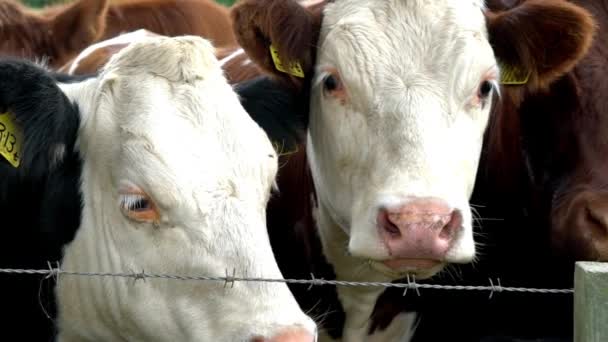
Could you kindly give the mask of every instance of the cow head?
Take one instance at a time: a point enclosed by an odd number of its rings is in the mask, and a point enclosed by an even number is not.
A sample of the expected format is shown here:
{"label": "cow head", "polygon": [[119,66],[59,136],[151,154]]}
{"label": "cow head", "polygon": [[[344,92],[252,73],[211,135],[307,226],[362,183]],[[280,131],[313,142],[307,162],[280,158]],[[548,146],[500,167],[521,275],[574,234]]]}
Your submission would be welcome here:
{"label": "cow head", "polygon": [[[4,108],[13,114],[24,135],[23,157],[19,169],[27,178],[29,169],[59,168],[72,145],[82,159],[81,190],[83,202],[82,219],[73,241],[66,246],[62,264],[63,270],[94,272],[141,272],[190,276],[217,276],[236,275],[272,278],[282,278],[273,255],[265,227],[265,208],[278,167],[277,156],[266,134],[245,112],[236,95],[225,79],[210,44],[201,37],[151,38],[132,44],[113,56],[98,78],[56,86],[53,80],[31,65],[0,68],[0,85]],[[289,337],[299,341],[312,341],[315,329],[314,322],[302,312],[285,284],[242,282],[227,287],[224,282],[157,279],[135,282],[130,278],[65,277],[57,279],[59,339],[198,340],[228,341],[272,338],[281,341]],[[37,89],[47,92],[44,101],[24,106],[13,105],[7,98],[28,104],[28,94]]]}
{"label": "cow head", "polygon": [[[554,48],[575,46],[583,17],[569,7],[553,6],[546,1],[530,1],[509,12],[499,14],[488,12],[481,1],[421,1],[385,0],[330,1],[303,7],[294,1],[243,0],[232,9],[238,41],[249,55],[267,72],[310,97],[310,122],[307,150],[319,203],[318,221],[326,252],[335,265],[344,261],[337,269],[350,268],[341,276],[349,276],[361,270],[345,260],[345,252],[361,261],[370,260],[375,269],[395,279],[410,271],[420,277],[428,277],[438,272],[447,263],[471,262],[475,255],[471,210],[468,202],[475,179],[484,134],[503,62],[511,68],[537,68],[538,75],[552,74],[545,70],[563,62],[558,58],[553,60],[531,55],[532,64],[521,64],[522,50],[492,49],[492,42],[514,42],[531,49],[527,44],[538,44],[539,40],[520,39],[518,25],[524,22],[533,35],[563,32],[554,22],[567,23],[574,34],[559,41],[541,41],[534,51],[550,46]],[[269,48],[272,43],[281,62],[278,69]]]}
{"label": "cow head", "polygon": [[[568,2],[554,0],[549,7],[540,2],[492,0],[489,5],[496,9],[496,18],[509,16],[509,12],[518,10],[516,6],[541,7],[548,13],[555,12],[554,16],[538,17],[533,12],[526,14],[529,19],[519,23],[517,28],[530,43],[522,45],[521,40],[494,42],[495,49],[510,50],[517,53],[518,59],[528,64],[529,69],[535,71],[527,83],[503,86],[501,99],[496,106],[491,128],[488,132],[487,167],[503,194],[516,193],[517,201],[527,207],[529,223],[535,225],[535,234],[553,245],[553,255],[559,255],[567,260],[608,260],[608,224],[605,218],[608,207],[608,195],[605,189],[608,180],[605,175],[608,165],[604,156],[606,149],[603,136],[606,124],[600,109],[604,100],[596,94],[604,94],[608,89],[601,70],[606,68],[600,47],[602,38],[597,36],[595,19],[590,13]],[[528,25],[544,19],[543,27],[552,27],[552,30],[533,32]]]}
{"label": "cow head", "polygon": [[105,22],[108,5],[108,0],[81,0],[65,5],[60,5],[37,11],[29,9],[13,0],[0,0],[0,54],[31,59],[46,60],[51,67],[60,67],[82,50],[101,37],[105,29]]}

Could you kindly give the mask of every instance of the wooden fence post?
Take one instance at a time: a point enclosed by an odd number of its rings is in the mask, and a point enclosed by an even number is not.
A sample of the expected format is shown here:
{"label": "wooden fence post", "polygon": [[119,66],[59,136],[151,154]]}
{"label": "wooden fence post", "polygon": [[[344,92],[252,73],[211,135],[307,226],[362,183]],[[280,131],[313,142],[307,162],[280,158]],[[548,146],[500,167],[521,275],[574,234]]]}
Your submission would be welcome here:
{"label": "wooden fence post", "polygon": [[590,262],[576,262],[575,267],[574,320],[574,342],[604,342],[608,341],[608,263]]}

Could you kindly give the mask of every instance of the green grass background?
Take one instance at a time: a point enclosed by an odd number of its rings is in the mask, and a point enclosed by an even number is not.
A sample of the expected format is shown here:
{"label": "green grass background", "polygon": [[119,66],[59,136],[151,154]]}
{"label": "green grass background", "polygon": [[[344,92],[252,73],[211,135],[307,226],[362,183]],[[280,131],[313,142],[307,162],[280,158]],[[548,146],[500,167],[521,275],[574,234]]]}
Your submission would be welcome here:
{"label": "green grass background", "polygon": [[[21,2],[31,7],[38,8],[42,7],[46,5],[62,2],[66,2],[66,0],[25,0],[21,0]],[[230,6],[237,0],[217,0],[215,1],[226,6]]]}

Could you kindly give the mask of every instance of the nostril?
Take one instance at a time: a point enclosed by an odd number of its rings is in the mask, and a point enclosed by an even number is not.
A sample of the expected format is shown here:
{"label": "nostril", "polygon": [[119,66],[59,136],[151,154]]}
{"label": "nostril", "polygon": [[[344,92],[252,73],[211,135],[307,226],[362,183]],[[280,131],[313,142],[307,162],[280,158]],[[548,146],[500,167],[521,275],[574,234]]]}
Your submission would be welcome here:
{"label": "nostril", "polygon": [[598,229],[602,234],[606,234],[608,231],[608,225],[606,221],[606,219],[603,215],[599,214],[591,208],[587,206],[585,210],[586,217],[589,222],[593,224],[593,226],[598,227]]}
{"label": "nostril", "polygon": [[392,237],[397,238],[401,236],[401,232],[397,225],[391,221],[391,219],[389,213],[386,209],[381,209],[378,214],[377,220],[380,227],[385,231]]}
{"label": "nostril", "polygon": [[458,210],[454,210],[450,215],[449,221],[443,227],[439,235],[440,238],[444,239],[448,239],[452,238],[455,233],[462,227],[463,220],[462,213]]}

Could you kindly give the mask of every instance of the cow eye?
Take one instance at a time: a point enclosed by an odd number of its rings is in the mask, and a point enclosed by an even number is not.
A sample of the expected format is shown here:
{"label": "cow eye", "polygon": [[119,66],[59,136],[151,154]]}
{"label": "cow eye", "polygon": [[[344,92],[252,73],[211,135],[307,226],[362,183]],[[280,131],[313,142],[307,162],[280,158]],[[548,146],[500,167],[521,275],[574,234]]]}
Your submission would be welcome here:
{"label": "cow eye", "polygon": [[330,74],[325,77],[323,82],[325,91],[330,91],[330,92],[338,89],[339,85],[339,82],[336,76]]}
{"label": "cow eye", "polygon": [[482,99],[484,99],[488,97],[492,91],[494,87],[494,86],[490,81],[486,80],[484,80],[480,85],[479,90],[479,94],[478,96]]}
{"label": "cow eye", "polygon": [[153,201],[144,193],[137,191],[129,191],[120,194],[120,208],[122,212],[127,218],[140,222],[154,223],[159,221],[160,216],[157,208]]}
{"label": "cow eye", "polygon": [[339,74],[336,69],[331,69],[326,71],[327,73],[322,80],[323,84],[323,91],[326,95],[331,97],[340,101],[341,104],[346,104],[348,96],[347,95],[346,90]]}

